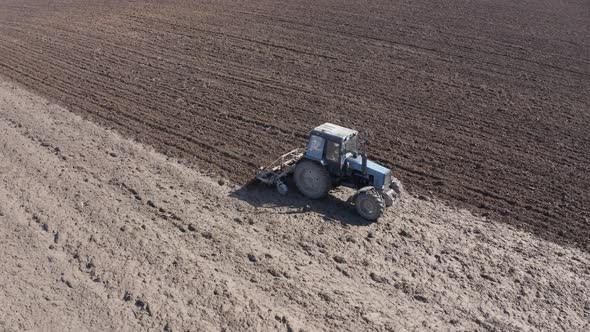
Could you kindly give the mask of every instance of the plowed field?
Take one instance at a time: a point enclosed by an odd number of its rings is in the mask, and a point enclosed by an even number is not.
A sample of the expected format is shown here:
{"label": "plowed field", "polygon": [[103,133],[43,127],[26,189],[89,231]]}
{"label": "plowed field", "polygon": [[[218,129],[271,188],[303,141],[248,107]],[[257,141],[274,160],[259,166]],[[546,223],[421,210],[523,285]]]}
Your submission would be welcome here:
{"label": "plowed field", "polygon": [[237,190],[174,160],[90,122],[14,84],[0,80],[0,267],[0,331],[354,331],[588,331],[590,322],[590,253],[544,240],[512,227],[448,206],[438,200],[424,201],[405,194],[394,213],[385,215],[377,224],[364,222],[345,201],[352,190],[337,189],[327,201],[305,201],[295,190],[283,197],[262,186],[250,186]]}
{"label": "plowed field", "polygon": [[194,165],[245,183],[257,168],[279,154],[304,143],[307,131],[326,120],[368,132],[371,138],[370,157],[392,167],[410,191],[436,196],[550,239],[575,244],[587,250],[590,233],[590,43],[590,6],[586,0],[568,1],[401,1],[345,2],[329,0],[261,1],[102,1],[98,3],[79,0],[47,3],[39,0],[0,0],[0,74],[20,83],[82,115]]}

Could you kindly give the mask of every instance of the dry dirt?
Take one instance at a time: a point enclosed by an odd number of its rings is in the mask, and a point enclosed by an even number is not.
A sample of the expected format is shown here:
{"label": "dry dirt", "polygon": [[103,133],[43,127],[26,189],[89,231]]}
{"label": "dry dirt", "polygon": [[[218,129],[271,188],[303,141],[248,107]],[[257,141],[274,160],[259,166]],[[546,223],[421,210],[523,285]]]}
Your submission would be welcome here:
{"label": "dry dirt", "polygon": [[94,124],[11,83],[0,82],[0,278],[0,329],[7,331],[38,330],[151,330],[155,331],[218,330],[320,331],[421,330],[582,331],[590,328],[590,254],[580,249],[558,245],[501,223],[444,205],[437,200],[406,195],[398,208],[389,211],[379,223],[365,224],[343,200],[350,192],[338,191],[326,201],[308,201],[295,192],[283,197],[259,185],[240,188],[223,179],[212,179],[153,150]]}
{"label": "dry dirt", "polygon": [[241,183],[251,178],[254,169],[291,148],[304,143],[306,133],[316,125],[329,121],[370,132],[372,157],[392,168],[411,192],[432,195],[548,239],[590,250],[590,43],[590,3],[586,0],[493,0],[337,1],[333,0],[193,1],[82,1],[0,0],[0,73],[89,118],[203,170],[209,169]]}

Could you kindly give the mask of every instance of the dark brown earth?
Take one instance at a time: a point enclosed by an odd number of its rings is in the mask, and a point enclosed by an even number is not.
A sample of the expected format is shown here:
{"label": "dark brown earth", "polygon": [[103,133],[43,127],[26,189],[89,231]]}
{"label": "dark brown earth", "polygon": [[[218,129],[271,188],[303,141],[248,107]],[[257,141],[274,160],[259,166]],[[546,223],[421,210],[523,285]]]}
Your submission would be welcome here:
{"label": "dark brown earth", "polygon": [[192,1],[90,2],[81,0],[47,3],[37,0],[0,0],[0,74],[20,83],[82,115],[187,162],[245,183],[257,168],[283,152],[304,143],[307,131],[325,120],[368,132],[371,138],[370,155],[393,169],[410,191],[433,195],[524,229],[551,240],[590,249],[590,93],[590,5],[586,0],[568,1],[385,1],[342,4],[333,0],[265,1]]}

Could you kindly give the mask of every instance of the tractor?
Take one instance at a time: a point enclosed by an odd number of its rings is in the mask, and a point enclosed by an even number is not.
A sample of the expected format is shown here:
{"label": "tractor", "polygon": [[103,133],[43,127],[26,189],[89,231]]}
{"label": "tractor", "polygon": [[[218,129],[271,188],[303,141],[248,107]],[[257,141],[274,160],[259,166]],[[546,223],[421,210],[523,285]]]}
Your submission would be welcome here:
{"label": "tractor", "polygon": [[359,215],[367,220],[374,221],[382,216],[386,207],[393,206],[400,198],[402,191],[401,183],[392,175],[389,169],[367,159],[366,150],[366,140],[360,139],[358,131],[329,123],[324,123],[310,132],[306,149],[299,148],[285,154],[266,167],[261,167],[255,176],[258,180],[268,185],[274,185],[280,194],[286,194],[288,190],[287,186],[283,181],[287,176],[292,175],[297,189],[305,196],[311,199],[319,199],[327,196],[330,190],[338,186],[344,186],[357,190],[349,200],[354,204]]}

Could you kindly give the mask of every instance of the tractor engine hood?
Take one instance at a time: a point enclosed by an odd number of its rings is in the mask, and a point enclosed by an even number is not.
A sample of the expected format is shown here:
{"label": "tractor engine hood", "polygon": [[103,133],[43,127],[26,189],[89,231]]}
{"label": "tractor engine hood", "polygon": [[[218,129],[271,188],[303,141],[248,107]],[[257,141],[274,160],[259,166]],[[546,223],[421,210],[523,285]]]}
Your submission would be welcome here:
{"label": "tractor engine hood", "polygon": [[[367,159],[367,175],[373,178],[373,186],[378,189],[383,189],[389,186],[391,181],[391,170],[376,163]],[[349,169],[358,171],[362,173],[362,158],[360,155],[355,158],[351,156],[346,158],[346,162]]]}

